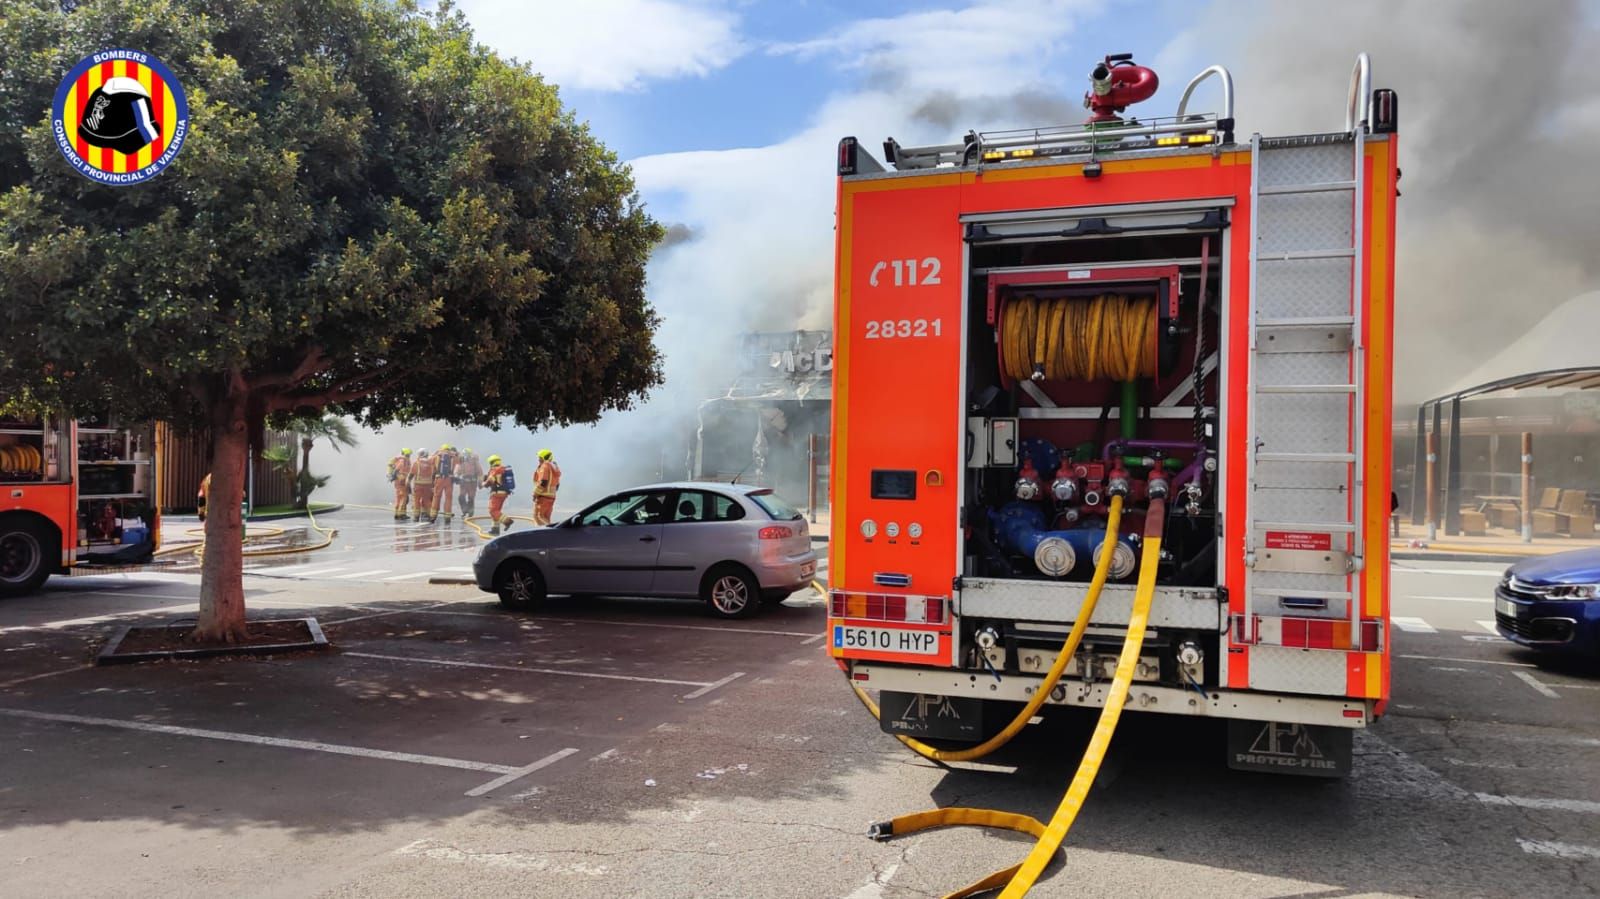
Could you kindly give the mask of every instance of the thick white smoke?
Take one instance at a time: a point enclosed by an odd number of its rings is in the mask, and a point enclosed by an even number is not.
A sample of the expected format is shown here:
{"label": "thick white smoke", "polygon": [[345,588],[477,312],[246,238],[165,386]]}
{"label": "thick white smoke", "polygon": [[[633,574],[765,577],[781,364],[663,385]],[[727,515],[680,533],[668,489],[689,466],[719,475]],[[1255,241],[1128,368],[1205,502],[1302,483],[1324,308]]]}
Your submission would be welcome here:
{"label": "thick white smoke", "polygon": [[[1358,51],[1373,55],[1376,86],[1396,88],[1401,98],[1402,191],[1398,257],[1397,399],[1410,402],[1445,389],[1565,300],[1597,286],[1600,267],[1585,156],[1600,140],[1600,67],[1590,63],[1600,45],[1594,22],[1574,0],[1512,6],[1487,0],[1453,3],[1366,0],[1320,5],[1219,0],[1194,7],[1191,22],[1175,21],[1171,40],[1155,60],[1165,81],[1161,93],[1137,110],[1146,115],[1170,114],[1187,77],[1210,63],[1225,63],[1235,74],[1241,135],[1326,131],[1341,128],[1348,73]],[[658,475],[680,476],[696,406],[736,377],[735,337],[743,331],[829,327],[833,255],[834,151],[839,137],[856,134],[869,149],[890,134],[907,144],[952,142],[967,130],[1062,123],[1079,118],[1086,70],[1111,47],[1078,45],[1072,37],[1086,3],[979,1],[959,10],[863,20],[808,41],[771,49],[859,75],[859,87],[841,91],[811,113],[797,110],[795,135],[769,146],[651,156],[634,161],[635,175],[646,200],[670,198],[676,227],[649,267],[649,295],[661,315],[666,382],[641,409],[609,415],[598,424],[539,434],[518,430],[452,432],[440,425],[388,429],[355,452],[313,454],[335,477],[327,496],[384,501],[383,463],[400,445],[435,447],[444,440],[502,454],[529,475],[538,447],[554,449],[565,470],[561,509]],[[526,510],[530,490],[523,489],[514,506]]]}
{"label": "thick white smoke", "polygon": [[1241,133],[1284,134],[1342,128],[1348,73],[1359,51],[1372,54],[1375,86],[1395,88],[1400,99],[1401,190],[1397,269],[1397,401],[1418,401],[1446,390],[1565,301],[1600,284],[1600,258],[1593,250],[1600,232],[1593,215],[1591,160],[1600,132],[1600,69],[1593,62],[1600,40],[1593,9],[1571,0],[1516,5],[1490,0],[1444,3],[1413,0],[1305,4],[1219,0],[1162,55],[1190,63],[1221,62],[1235,74]]}

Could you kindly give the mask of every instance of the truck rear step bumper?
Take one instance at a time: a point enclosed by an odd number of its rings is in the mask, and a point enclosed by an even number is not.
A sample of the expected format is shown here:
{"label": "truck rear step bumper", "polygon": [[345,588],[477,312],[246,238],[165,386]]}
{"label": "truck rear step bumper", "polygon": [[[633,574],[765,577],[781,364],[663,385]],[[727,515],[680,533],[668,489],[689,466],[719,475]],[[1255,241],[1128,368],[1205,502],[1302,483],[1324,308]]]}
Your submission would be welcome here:
{"label": "truck rear step bumper", "polygon": [[[1205,699],[1195,690],[1136,683],[1131,687],[1126,706],[1129,710],[1219,718],[1356,728],[1363,728],[1373,719],[1372,704],[1369,700],[1288,695],[1249,691],[1208,690]],[[1038,676],[978,674],[959,670],[857,662],[851,668],[857,684],[868,689],[1026,703],[1041,680]],[[1110,682],[1100,681],[1086,686],[1081,680],[1061,680],[1047,704],[1097,709],[1103,706]]]}

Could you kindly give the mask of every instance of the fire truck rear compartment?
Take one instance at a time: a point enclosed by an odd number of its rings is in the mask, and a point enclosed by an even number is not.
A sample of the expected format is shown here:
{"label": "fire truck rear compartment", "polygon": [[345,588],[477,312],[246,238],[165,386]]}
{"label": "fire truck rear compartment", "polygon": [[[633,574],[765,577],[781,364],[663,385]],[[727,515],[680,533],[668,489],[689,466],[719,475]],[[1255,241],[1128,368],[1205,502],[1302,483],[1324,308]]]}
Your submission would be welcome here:
{"label": "fire truck rear compartment", "polygon": [[1067,678],[1082,682],[1105,678],[1121,645],[1131,603],[1146,509],[1152,496],[1167,497],[1167,521],[1151,633],[1135,679],[1200,690],[1217,683],[1216,637],[1224,628],[1218,589],[1217,357],[1228,209],[1223,203],[1172,210],[1171,205],[1035,212],[1024,218],[967,222],[967,422],[961,610],[963,668],[1032,675],[1048,669],[1078,612],[1102,544],[1110,496],[1122,491],[1125,509],[1107,586]]}

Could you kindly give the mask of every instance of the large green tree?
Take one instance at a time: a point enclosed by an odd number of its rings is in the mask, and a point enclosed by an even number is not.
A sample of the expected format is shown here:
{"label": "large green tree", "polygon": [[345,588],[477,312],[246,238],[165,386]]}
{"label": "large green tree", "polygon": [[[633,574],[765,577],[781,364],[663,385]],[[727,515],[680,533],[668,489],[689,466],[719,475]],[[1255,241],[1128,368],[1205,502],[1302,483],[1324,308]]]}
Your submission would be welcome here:
{"label": "large green tree", "polygon": [[[0,399],[76,409],[104,408],[211,429],[213,509],[206,525],[198,639],[233,640],[245,630],[239,509],[247,450],[270,414],[314,414],[332,404],[368,425],[423,419],[491,425],[508,416],[530,428],[594,420],[603,410],[627,408],[660,380],[655,314],[644,296],[645,261],[663,232],[641,207],[628,169],[562,106],[556,90],[532,70],[479,45],[461,14],[382,0],[89,0],[65,14],[56,0],[6,0],[0,25],[0,337]],[[54,146],[48,110],[57,82],[86,54],[119,46],[151,53],[167,64],[188,91],[188,140],[170,169],[139,186],[99,186],[71,171]]]}

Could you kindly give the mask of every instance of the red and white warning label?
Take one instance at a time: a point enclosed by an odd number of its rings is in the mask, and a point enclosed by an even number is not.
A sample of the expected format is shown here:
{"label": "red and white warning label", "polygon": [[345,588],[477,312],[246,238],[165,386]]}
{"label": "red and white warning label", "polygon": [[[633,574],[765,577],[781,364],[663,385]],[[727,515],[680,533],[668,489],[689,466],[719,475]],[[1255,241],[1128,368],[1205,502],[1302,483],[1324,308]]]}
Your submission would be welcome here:
{"label": "red and white warning label", "polygon": [[1332,550],[1332,535],[1328,533],[1305,532],[1268,531],[1265,535],[1266,547],[1272,549],[1322,551]]}

